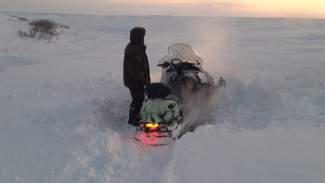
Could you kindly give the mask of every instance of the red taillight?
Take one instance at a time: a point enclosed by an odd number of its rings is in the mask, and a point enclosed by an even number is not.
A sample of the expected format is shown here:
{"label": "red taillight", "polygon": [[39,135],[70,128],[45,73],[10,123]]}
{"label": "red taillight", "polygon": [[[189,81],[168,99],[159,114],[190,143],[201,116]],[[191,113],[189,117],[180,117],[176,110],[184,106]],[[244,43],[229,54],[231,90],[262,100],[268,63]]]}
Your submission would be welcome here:
{"label": "red taillight", "polygon": [[153,124],[149,122],[145,123],[140,123],[139,128],[143,131],[148,131],[146,130],[155,131],[168,131],[168,129],[166,125],[167,124]]}
{"label": "red taillight", "polygon": [[150,128],[150,130],[157,130],[157,129],[159,125],[158,124],[154,124],[148,123],[147,122],[146,127]]}

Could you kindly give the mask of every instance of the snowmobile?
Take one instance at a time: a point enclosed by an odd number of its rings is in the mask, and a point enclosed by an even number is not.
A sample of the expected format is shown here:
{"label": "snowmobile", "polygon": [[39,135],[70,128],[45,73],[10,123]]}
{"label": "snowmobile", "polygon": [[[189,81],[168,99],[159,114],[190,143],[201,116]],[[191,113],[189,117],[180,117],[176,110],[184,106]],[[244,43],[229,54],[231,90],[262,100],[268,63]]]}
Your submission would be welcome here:
{"label": "snowmobile", "polygon": [[[202,66],[203,60],[195,54],[189,45],[179,43],[173,45],[168,48],[168,55],[161,59],[157,66],[162,67],[162,75],[160,83],[153,83],[147,86],[145,91],[148,98],[144,103],[140,113],[140,119],[138,128],[134,137],[136,140],[141,141],[148,145],[155,146],[160,146],[172,143],[183,134],[185,133],[184,129],[188,129],[184,123],[183,125],[183,118],[189,110],[191,105],[195,105],[205,99],[208,99],[216,89],[213,79],[208,73],[203,70]],[[177,106],[178,110],[173,111],[175,103]],[[172,110],[173,115],[169,115]],[[168,106],[169,102],[173,105]],[[167,114],[168,118],[163,117]]]}

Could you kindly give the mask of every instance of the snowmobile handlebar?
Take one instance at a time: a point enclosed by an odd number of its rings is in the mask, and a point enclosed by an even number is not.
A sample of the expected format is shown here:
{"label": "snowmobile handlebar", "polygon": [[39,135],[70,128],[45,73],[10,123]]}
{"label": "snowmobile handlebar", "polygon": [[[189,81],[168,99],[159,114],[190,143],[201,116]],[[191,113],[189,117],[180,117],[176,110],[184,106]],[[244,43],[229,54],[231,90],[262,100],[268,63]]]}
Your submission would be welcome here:
{"label": "snowmobile handlebar", "polygon": [[174,67],[175,67],[176,63],[173,62],[177,61],[180,63],[181,63],[182,66],[185,65],[195,66],[197,64],[188,62],[183,62],[183,61],[177,58],[175,58],[169,62],[167,61],[161,64],[157,64],[157,66],[159,66],[165,68],[169,66]]}
{"label": "snowmobile handlebar", "polygon": [[169,62],[165,62],[162,64],[158,64],[156,65],[164,68],[170,66],[170,63]]}

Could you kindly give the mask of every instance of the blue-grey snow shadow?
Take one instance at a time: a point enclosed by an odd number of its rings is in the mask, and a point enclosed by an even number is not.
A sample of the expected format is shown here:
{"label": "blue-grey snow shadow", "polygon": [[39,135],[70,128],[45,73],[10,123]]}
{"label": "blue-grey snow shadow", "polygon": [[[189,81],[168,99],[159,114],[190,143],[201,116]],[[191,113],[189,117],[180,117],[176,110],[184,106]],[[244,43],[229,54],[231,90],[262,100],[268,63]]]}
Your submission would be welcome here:
{"label": "blue-grey snow shadow", "polygon": [[[220,90],[213,100],[212,105],[206,105],[216,109],[207,115],[208,119],[203,121],[200,125],[209,124],[227,124],[236,127],[255,130],[263,129],[274,124],[281,124],[285,127],[289,127],[294,124],[299,123],[309,123],[316,127],[325,124],[325,116],[323,112],[325,111],[325,94],[323,89],[319,89],[321,86],[316,85],[312,87],[310,86],[312,82],[305,79],[300,81],[297,81],[293,84],[289,81],[282,78],[271,79],[257,78],[243,82],[236,78],[228,78],[228,84],[226,90]],[[318,90],[312,88],[314,87]],[[191,119],[196,119],[192,117]]]}
{"label": "blue-grey snow shadow", "polygon": [[0,72],[8,70],[12,68],[12,67],[23,66],[39,64],[40,62],[41,61],[36,59],[24,57],[10,56],[1,56],[0,54]]}
{"label": "blue-grey snow shadow", "polygon": [[123,129],[127,127],[128,115],[129,110],[130,100],[122,97],[114,97],[110,98],[94,98],[91,102],[92,105],[95,106],[96,124],[95,124],[100,130],[104,130],[104,131],[108,129],[119,130]]}
{"label": "blue-grey snow shadow", "polygon": [[208,124],[210,125],[225,124],[228,126],[232,126],[236,128],[240,128],[256,130],[264,129],[275,121],[280,109],[283,105],[283,101],[281,97],[281,93],[271,85],[266,84],[263,80],[256,78],[255,80],[243,82],[236,78],[227,78],[227,88],[219,88],[216,92],[207,102],[196,106],[192,106],[191,110],[185,115],[184,124],[187,124],[186,132],[193,132],[197,127]]}

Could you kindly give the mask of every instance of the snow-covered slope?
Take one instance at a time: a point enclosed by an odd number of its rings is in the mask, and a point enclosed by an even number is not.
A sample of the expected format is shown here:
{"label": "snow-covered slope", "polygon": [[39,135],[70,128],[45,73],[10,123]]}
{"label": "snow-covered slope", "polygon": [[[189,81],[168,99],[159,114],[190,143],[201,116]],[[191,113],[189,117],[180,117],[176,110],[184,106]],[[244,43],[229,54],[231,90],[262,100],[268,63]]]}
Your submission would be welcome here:
{"label": "snow-covered slope", "polygon": [[[39,183],[50,182],[64,183],[69,182],[171,182],[242,182],[252,183],[267,182],[306,182],[321,183],[325,181],[325,51],[325,20],[267,18],[209,18],[152,16],[148,17],[113,17],[0,13],[0,182],[35,182]],[[160,70],[156,65],[161,58],[166,55],[168,46],[179,41],[191,45],[195,53],[204,58],[203,68],[211,74],[217,82],[221,75],[226,79],[227,88],[219,91],[204,109],[200,108],[194,110],[188,121],[204,121],[193,133],[187,133],[172,146],[155,148],[142,146],[132,139],[134,128],[126,124],[130,100],[129,91],[123,86],[122,77],[123,52],[129,37],[129,30],[135,26],[144,26],[147,30],[146,41],[153,81],[160,81]],[[24,39],[18,37],[17,32],[28,28],[28,22],[19,20],[17,16],[33,20],[45,18],[70,27],[66,30],[62,30],[62,34],[50,42],[42,40]],[[201,112],[206,114],[202,120]]]}

